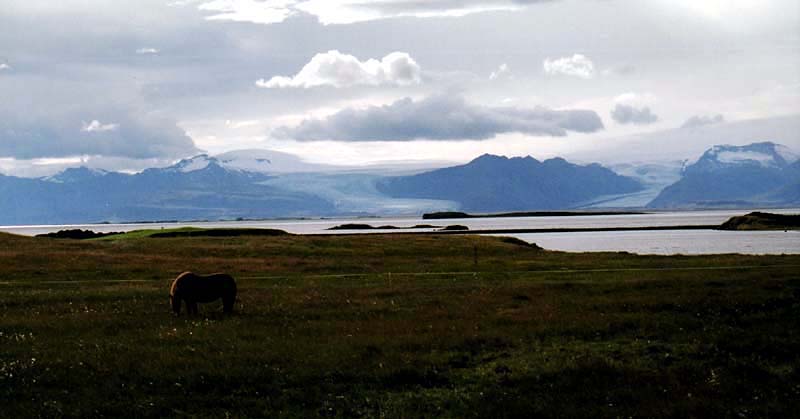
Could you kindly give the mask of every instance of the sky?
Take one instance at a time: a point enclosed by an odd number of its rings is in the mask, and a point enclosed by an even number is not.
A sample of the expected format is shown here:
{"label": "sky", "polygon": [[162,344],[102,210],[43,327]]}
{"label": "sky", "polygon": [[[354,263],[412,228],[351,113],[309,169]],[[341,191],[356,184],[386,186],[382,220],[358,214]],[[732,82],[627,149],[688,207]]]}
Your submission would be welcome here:
{"label": "sky", "polygon": [[292,153],[309,162],[353,166],[384,163],[463,162],[485,153],[544,158],[563,156],[585,162],[653,161],[688,158],[715,144],[773,140],[800,150],[800,3],[793,0],[73,0],[0,0],[0,173],[35,177],[77,164],[127,172],[167,164],[201,153],[217,154],[239,149],[264,149]]}

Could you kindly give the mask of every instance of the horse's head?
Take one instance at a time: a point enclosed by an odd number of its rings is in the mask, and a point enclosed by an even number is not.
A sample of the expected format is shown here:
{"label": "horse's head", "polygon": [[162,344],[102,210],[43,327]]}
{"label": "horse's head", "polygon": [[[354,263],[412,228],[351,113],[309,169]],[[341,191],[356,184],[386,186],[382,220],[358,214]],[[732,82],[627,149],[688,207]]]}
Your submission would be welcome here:
{"label": "horse's head", "polygon": [[182,301],[181,284],[186,278],[193,276],[192,272],[183,272],[172,282],[169,295],[170,301],[170,305],[173,311],[177,315],[181,314],[180,313]]}
{"label": "horse's head", "polygon": [[179,315],[181,310],[181,298],[171,293],[169,296],[170,301],[170,305],[175,315]]}

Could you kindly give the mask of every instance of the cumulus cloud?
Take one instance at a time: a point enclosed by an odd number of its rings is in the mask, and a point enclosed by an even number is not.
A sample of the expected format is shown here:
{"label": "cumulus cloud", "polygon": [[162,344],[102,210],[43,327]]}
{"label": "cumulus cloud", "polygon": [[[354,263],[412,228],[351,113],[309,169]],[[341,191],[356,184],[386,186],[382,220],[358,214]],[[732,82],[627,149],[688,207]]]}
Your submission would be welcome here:
{"label": "cumulus cloud", "polygon": [[[55,158],[85,155],[139,159],[162,158],[176,158],[194,154],[199,151],[191,138],[170,119],[126,109],[97,109],[79,112],[69,111],[60,113],[55,111],[38,115],[27,115],[23,116],[0,113],[0,157],[19,159]],[[101,116],[87,123],[85,117],[86,113]],[[113,120],[115,123],[102,123],[101,120]]]}
{"label": "cumulus cloud", "polygon": [[279,23],[298,13],[305,13],[314,16],[323,24],[349,24],[389,18],[410,17],[424,18],[437,17],[456,17],[476,13],[491,11],[512,11],[524,9],[532,4],[546,2],[554,0],[433,0],[384,0],[380,1],[370,0],[178,0],[170,4],[178,6],[196,4],[199,10],[211,13],[205,18],[211,20],[225,20],[266,24]]}
{"label": "cumulus cloud", "polygon": [[507,76],[510,70],[507,64],[503,62],[498,68],[498,69],[492,72],[489,77],[490,80],[494,80]]}
{"label": "cumulus cloud", "polygon": [[407,97],[385,106],[372,106],[362,109],[348,108],[323,119],[307,119],[293,127],[282,127],[273,131],[273,136],[304,141],[331,140],[346,141],[407,141],[420,139],[437,140],[483,140],[492,138],[499,134],[513,132],[536,136],[565,136],[569,131],[587,133],[603,129],[602,121],[593,110],[555,110],[539,107],[528,109],[513,107],[493,107],[470,104],[460,97],[439,95],[416,101]]}
{"label": "cumulus cloud", "polygon": [[145,48],[140,48],[136,50],[136,54],[143,55],[151,55],[158,54],[160,51],[158,49],[149,47],[143,47]]}
{"label": "cumulus cloud", "polygon": [[12,67],[9,64],[5,63],[1,63],[0,61],[0,71],[11,70]]}
{"label": "cumulus cloud", "polygon": [[273,77],[269,80],[261,79],[256,82],[257,86],[264,88],[286,88],[295,87],[308,88],[322,86],[344,87],[359,85],[405,85],[416,84],[421,81],[421,68],[409,54],[402,52],[394,52],[387,55],[380,60],[372,59],[361,61],[353,55],[344,54],[336,50],[332,50],[325,53],[316,54],[296,75],[290,77],[280,76]]}
{"label": "cumulus cloud", "polygon": [[546,74],[551,75],[561,75],[572,76],[587,79],[594,77],[595,70],[593,62],[588,58],[581,54],[575,54],[570,57],[563,57],[556,59],[552,59],[548,58],[544,60],[543,67]]}
{"label": "cumulus cloud", "polygon": [[722,114],[717,114],[713,116],[707,115],[696,115],[691,117],[685,121],[681,128],[694,128],[702,126],[723,123],[725,120]]}
{"label": "cumulus cloud", "polygon": [[114,131],[118,129],[119,125],[114,123],[108,124],[103,124],[97,120],[93,120],[89,123],[84,122],[81,131],[84,132],[103,132]]}
{"label": "cumulus cloud", "polygon": [[658,116],[651,111],[650,107],[646,106],[638,107],[633,105],[618,103],[611,112],[612,119],[621,124],[631,124],[642,125],[651,124],[657,122]]}

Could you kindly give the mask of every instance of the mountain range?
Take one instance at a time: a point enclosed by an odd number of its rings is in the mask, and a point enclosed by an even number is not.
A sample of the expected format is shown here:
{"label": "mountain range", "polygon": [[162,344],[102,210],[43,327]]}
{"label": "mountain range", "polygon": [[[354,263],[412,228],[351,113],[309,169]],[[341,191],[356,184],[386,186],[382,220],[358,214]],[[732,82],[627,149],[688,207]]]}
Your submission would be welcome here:
{"label": "mountain range", "polygon": [[314,195],[276,188],[263,184],[270,179],[270,175],[224,167],[218,159],[203,155],[181,161],[172,167],[149,169],[134,175],[81,168],[68,169],[54,176],[36,179],[0,176],[0,222],[7,224],[56,224],[116,221],[223,219],[293,216],[328,215],[335,213],[335,208],[331,203]]}
{"label": "mountain range", "polygon": [[672,164],[616,165],[618,173],[598,164],[580,165],[558,158],[541,161],[528,157],[481,156],[463,165],[405,174],[390,166],[380,169],[383,174],[305,163],[293,155],[263,150],[246,150],[215,156],[199,155],[164,168],[152,168],[133,174],[110,172],[83,167],[67,169],[55,175],[37,178],[24,178],[0,175],[0,224],[70,224],[79,223],[329,216],[404,215],[436,211],[496,212],[604,207],[697,208],[789,206],[800,205],[800,160],[787,148],[769,141],[742,146],[714,146],[694,162],[672,170]]}

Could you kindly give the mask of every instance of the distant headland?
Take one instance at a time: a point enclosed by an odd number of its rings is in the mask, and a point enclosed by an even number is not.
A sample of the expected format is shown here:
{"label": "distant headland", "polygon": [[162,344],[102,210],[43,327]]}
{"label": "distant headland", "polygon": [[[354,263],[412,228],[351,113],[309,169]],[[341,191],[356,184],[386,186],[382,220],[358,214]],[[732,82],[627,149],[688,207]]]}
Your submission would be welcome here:
{"label": "distant headland", "polygon": [[623,211],[546,211],[524,212],[515,212],[488,214],[471,214],[463,212],[450,211],[444,212],[436,212],[423,214],[423,219],[444,219],[477,218],[517,217],[537,217],[560,216],[597,216],[620,215],[637,215],[646,214],[645,212]]}

